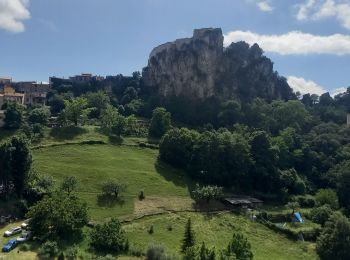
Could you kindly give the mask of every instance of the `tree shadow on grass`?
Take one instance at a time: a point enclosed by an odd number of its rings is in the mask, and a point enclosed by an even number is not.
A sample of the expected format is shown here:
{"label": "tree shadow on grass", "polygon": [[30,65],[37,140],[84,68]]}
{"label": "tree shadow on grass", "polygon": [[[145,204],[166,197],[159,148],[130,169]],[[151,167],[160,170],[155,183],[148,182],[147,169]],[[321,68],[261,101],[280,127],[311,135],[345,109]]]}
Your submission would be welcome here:
{"label": "tree shadow on grass", "polygon": [[103,207],[112,208],[116,206],[116,205],[121,206],[122,206],[125,204],[125,200],[124,199],[120,197],[116,197],[112,195],[104,194],[99,194],[97,198],[97,204],[99,207]]}
{"label": "tree shadow on grass", "polygon": [[66,140],[70,140],[75,138],[76,137],[85,133],[87,133],[87,130],[81,127],[75,126],[68,126],[64,127],[61,127],[53,128],[50,133],[50,136],[57,140],[61,141]]}
{"label": "tree shadow on grass", "polygon": [[123,141],[123,139],[119,136],[111,135],[107,138],[109,138],[109,142],[112,144],[117,145],[121,145]]}
{"label": "tree shadow on grass", "polygon": [[159,160],[157,160],[155,164],[155,168],[157,172],[167,180],[173,183],[177,186],[184,187],[188,189],[189,193],[190,193],[194,190],[195,186],[195,182],[194,182],[188,177],[184,171],[177,169],[176,169],[169,165]]}

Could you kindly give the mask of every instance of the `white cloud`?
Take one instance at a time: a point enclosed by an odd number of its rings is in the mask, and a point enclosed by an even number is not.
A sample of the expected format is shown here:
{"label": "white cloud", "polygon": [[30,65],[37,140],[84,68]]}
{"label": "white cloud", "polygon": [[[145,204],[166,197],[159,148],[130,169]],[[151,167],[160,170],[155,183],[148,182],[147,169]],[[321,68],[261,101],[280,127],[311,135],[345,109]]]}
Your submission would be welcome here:
{"label": "white cloud", "polygon": [[251,4],[255,4],[261,11],[266,12],[272,12],[274,8],[270,3],[272,1],[268,0],[247,0],[245,1]]}
{"label": "white cloud", "polygon": [[296,17],[299,20],[306,20],[308,17],[310,9],[315,5],[315,0],[305,0],[307,1],[303,4],[298,5],[298,11]]}
{"label": "white cloud", "polygon": [[295,92],[299,91],[302,95],[307,93],[320,95],[326,92],[326,91],[324,88],[313,81],[309,80],[305,80],[304,78],[294,76],[290,76],[286,79],[291,88],[292,87]]}
{"label": "white cloud", "polygon": [[337,19],[341,24],[345,28],[350,30],[350,0],[306,0],[305,3],[297,6],[298,10],[296,17],[299,20],[318,20],[326,18],[333,17]]}
{"label": "white cloud", "polygon": [[0,29],[4,29],[11,32],[17,33],[22,32],[25,30],[25,25],[24,27],[23,21],[30,18],[30,13],[28,9],[29,0],[0,0]]}
{"label": "white cloud", "polygon": [[247,31],[233,31],[223,35],[225,36],[224,43],[226,47],[233,42],[241,41],[245,41],[250,44],[258,43],[259,45],[264,51],[276,53],[283,55],[310,54],[322,54],[345,55],[350,55],[350,35],[339,34],[335,34],[327,36],[321,36],[295,31],[280,35],[262,35]]}
{"label": "white cloud", "polygon": [[271,6],[269,2],[265,1],[259,1],[257,4],[257,5],[261,11],[265,12],[269,12],[273,11],[274,8]]}
{"label": "white cloud", "polygon": [[[307,94],[316,94],[320,96],[324,93],[328,92],[324,87],[311,80],[307,80],[301,77],[291,76],[287,76],[287,81],[291,88],[296,92],[300,92],[302,95]],[[348,90],[344,87],[339,88],[335,89],[329,93],[333,97],[339,94],[346,92]]]}
{"label": "white cloud", "polygon": [[333,97],[339,94],[345,93],[347,90],[347,88],[343,87],[339,88],[338,88],[334,90],[333,91],[331,95]]}

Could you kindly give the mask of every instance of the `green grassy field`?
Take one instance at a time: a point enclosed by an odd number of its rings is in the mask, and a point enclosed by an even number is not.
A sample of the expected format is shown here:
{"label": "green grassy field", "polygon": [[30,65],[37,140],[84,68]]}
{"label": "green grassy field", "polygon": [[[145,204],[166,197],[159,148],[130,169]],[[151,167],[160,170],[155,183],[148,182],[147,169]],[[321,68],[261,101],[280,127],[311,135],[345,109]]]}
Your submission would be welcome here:
{"label": "green grassy field", "polygon": [[[116,217],[133,215],[134,211],[134,205],[138,200],[138,195],[141,190],[144,190],[146,197],[150,197],[156,200],[158,196],[160,202],[165,197],[188,198],[189,194],[188,180],[184,177],[183,173],[174,169],[156,163],[158,151],[129,146],[99,145],[64,145],[37,149],[33,151],[34,165],[34,169],[40,173],[53,176],[58,184],[65,176],[74,175],[78,180],[78,184],[77,191],[80,197],[86,201],[90,209],[91,216],[93,220],[102,220],[109,217]],[[127,186],[119,201],[106,201],[100,198],[101,190],[101,183],[109,179],[116,179]]]}
{"label": "green grassy field", "polygon": [[[124,225],[132,247],[143,250],[151,242],[164,244],[172,253],[179,253],[185,225],[188,218],[191,218],[196,237],[197,244],[204,242],[209,246],[214,246],[218,251],[226,247],[234,232],[240,232],[246,236],[252,245],[252,250],[254,254],[254,259],[277,259],[281,260],[306,259],[317,259],[314,249],[314,244],[306,242],[297,242],[289,240],[283,235],[277,234],[259,223],[252,222],[247,218],[229,213],[215,214],[185,213],[177,214],[171,214],[166,215],[150,217]],[[154,229],[154,233],[149,235],[148,230],[153,225]],[[173,227],[171,231],[167,230],[169,226]]]}

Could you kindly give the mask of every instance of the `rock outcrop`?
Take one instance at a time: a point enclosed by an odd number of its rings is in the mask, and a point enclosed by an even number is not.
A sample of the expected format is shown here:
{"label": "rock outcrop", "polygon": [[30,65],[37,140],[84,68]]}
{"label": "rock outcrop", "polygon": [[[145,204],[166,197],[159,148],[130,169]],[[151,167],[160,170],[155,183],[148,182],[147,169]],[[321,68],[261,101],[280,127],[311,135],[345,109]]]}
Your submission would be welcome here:
{"label": "rock outcrop", "polygon": [[217,28],[195,29],[192,38],[179,39],[173,42],[166,43],[153,49],[149,57],[148,65],[143,71],[143,75],[144,85],[155,91],[162,97],[182,97],[193,99],[202,100],[214,96],[224,98],[231,98],[250,99],[256,97],[260,97],[268,99],[275,99],[277,98],[288,99],[294,94],[284,78],[279,77],[277,73],[273,71],[273,63],[267,58],[263,56],[263,52],[257,44],[250,46],[243,42],[233,43],[228,47],[224,49],[222,29]]}

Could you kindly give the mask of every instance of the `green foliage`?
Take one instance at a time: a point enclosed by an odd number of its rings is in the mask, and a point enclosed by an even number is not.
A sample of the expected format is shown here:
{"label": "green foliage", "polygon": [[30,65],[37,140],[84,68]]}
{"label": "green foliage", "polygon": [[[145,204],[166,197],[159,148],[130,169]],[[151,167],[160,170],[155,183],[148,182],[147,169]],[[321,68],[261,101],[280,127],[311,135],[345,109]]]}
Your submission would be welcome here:
{"label": "green foliage", "polygon": [[0,145],[0,180],[5,186],[5,188],[10,186],[13,184],[17,195],[20,197],[22,196],[30,172],[32,161],[32,156],[28,141],[22,136],[13,136],[10,140]]}
{"label": "green foliage", "polygon": [[97,91],[99,92],[90,92],[85,95],[85,97],[87,101],[87,107],[92,108],[92,112],[91,110],[90,115],[92,118],[99,118],[101,114],[101,113],[110,103],[110,98],[107,94],[102,91]]}
{"label": "green foliage", "polygon": [[222,187],[214,186],[206,186],[200,187],[199,184],[196,184],[196,188],[194,189],[192,193],[194,198],[197,202],[201,201],[205,201],[209,204],[210,200],[223,198],[222,197],[223,195],[223,189]]}
{"label": "green foliage", "polygon": [[109,222],[102,224],[97,225],[91,230],[90,235],[90,243],[92,247],[99,251],[104,252],[119,253],[124,252],[127,248],[127,239],[123,230],[120,222],[116,219],[111,219]]}
{"label": "green foliage", "polygon": [[38,251],[38,255],[43,258],[48,258],[48,259],[52,258],[58,254],[58,247],[57,242],[53,241],[47,241],[41,245]]}
{"label": "green foliage", "polygon": [[280,180],[281,178],[281,183],[283,186],[283,187],[287,188],[289,193],[292,194],[305,194],[306,190],[306,186],[304,182],[299,176],[295,170],[296,169],[291,169],[287,170],[281,171]]}
{"label": "green foliage", "polygon": [[314,222],[319,224],[323,226],[332,214],[333,213],[332,208],[327,204],[325,204],[323,205],[312,209],[310,213],[311,219]]}
{"label": "green foliage", "polygon": [[79,233],[84,226],[88,223],[88,213],[86,204],[81,202],[76,196],[68,196],[66,193],[58,192],[53,194],[50,196],[46,196],[36,204],[30,208],[27,217],[31,218],[30,223],[31,228],[35,236],[42,237],[63,238],[74,235],[74,233]]}
{"label": "green foliage", "polygon": [[88,109],[87,108],[88,102],[86,98],[81,97],[77,97],[69,100],[65,100],[65,108],[63,111],[64,118],[69,122],[73,123],[76,127],[77,126],[79,122],[84,122],[90,110]]}
{"label": "green foliage", "polygon": [[230,259],[245,260],[252,260],[253,258],[253,254],[251,250],[251,246],[247,239],[243,235],[238,233],[234,233],[232,238],[228,245],[227,249],[222,252],[221,257],[222,260]]}
{"label": "green foliage", "polygon": [[136,118],[132,116],[126,118],[120,114],[116,108],[110,105],[108,105],[106,109],[102,112],[101,119],[101,126],[107,133],[111,134],[111,133],[116,135],[119,137],[124,133],[131,133],[135,131],[136,125]]}
{"label": "green foliage", "polygon": [[319,189],[315,195],[315,199],[317,207],[318,206],[328,205],[333,209],[338,209],[339,207],[338,199],[337,195],[335,191],[331,189]]}
{"label": "green foliage", "polygon": [[167,112],[165,108],[159,107],[155,109],[154,108],[152,115],[152,117],[149,129],[149,135],[152,137],[160,138],[161,137],[171,128],[171,113]]}
{"label": "green foliage", "polygon": [[187,166],[190,162],[192,156],[194,145],[198,141],[199,134],[195,131],[184,128],[179,129],[175,128],[170,130],[165,134],[161,140],[159,147],[159,154],[161,159],[166,162],[176,167],[183,168]]}
{"label": "green foliage", "polygon": [[66,176],[63,180],[61,184],[60,188],[69,195],[76,189],[77,185],[78,182],[76,177],[74,176]]}
{"label": "green foliage", "polygon": [[194,232],[192,228],[192,223],[190,218],[189,218],[186,224],[184,236],[181,247],[182,252],[186,252],[187,249],[193,247],[195,243],[195,237]]}
{"label": "green foliage", "polygon": [[74,246],[70,247],[67,249],[65,254],[67,259],[69,260],[73,260],[78,258],[78,248],[77,246]]}
{"label": "green foliage", "polygon": [[117,199],[121,192],[122,192],[126,189],[126,185],[121,183],[117,180],[109,180],[102,183],[102,189],[101,187],[103,194],[104,194],[108,196],[115,196]]}
{"label": "green foliage", "polygon": [[50,110],[46,107],[41,107],[39,108],[35,108],[29,112],[28,118],[28,122],[31,124],[37,124],[46,125],[50,116]]}
{"label": "green foliage", "polygon": [[296,201],[290,201],[292,202],[287,202],[289,203],[285,206],[293,211],[291,212],[294,213],[300,206],[298,202]]}
{"label": "green foliage", "polygon": [[238,101],[232,100],[230,100],[223,103],[221,112],[218,115],[218,119],[220,123],[220,125],[225,126],[230,126],[238,122],[239,122],[240,119],[242,115],[241,114],[241,106]]}
{"label": "green foliage", "polygon": [[172,260],[177,258],[167,253],[165,247],[161,244],[150,244],[147,249],[146,252],[146,260]]}
{"label": "green foliage", "polygon": [[24,110],[23,106],[20,105],[14,102],[13,103],[11,102],[12,103],[7,103],[5,113],[5,117],[4,121],[5,123],[5,127],[9,129],[18,129],[21,125],[23,121],[23,110]]}
{"label": "green foliage", "polygon": [[317,240],[316,246],[316,250],[321,260],[331,260],[336,259],[343,260],[350,259],[350,250],[349,252],[350,244],[350,221],[344,216],[341,213],[335,212],[326,223],[320,235]]}

